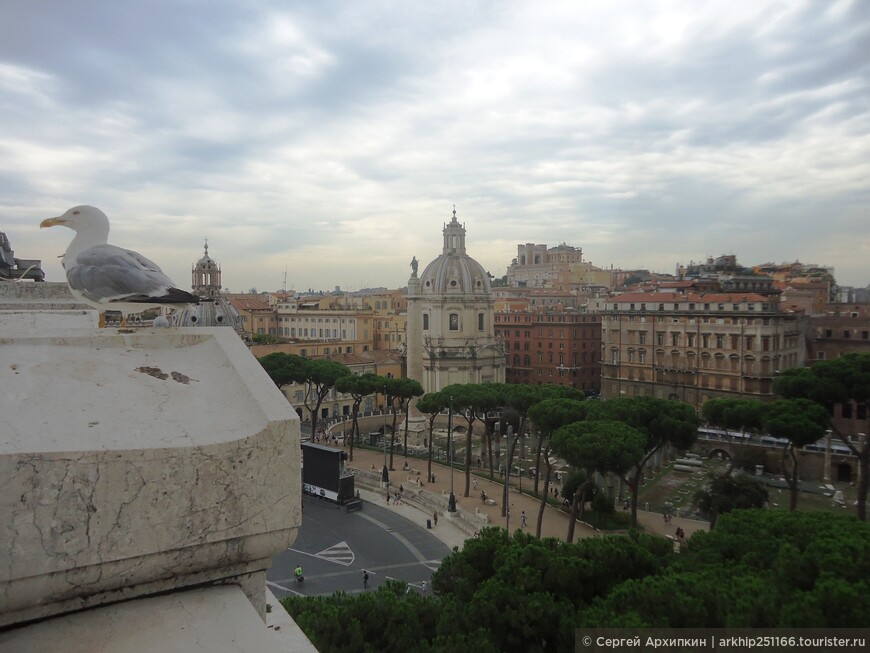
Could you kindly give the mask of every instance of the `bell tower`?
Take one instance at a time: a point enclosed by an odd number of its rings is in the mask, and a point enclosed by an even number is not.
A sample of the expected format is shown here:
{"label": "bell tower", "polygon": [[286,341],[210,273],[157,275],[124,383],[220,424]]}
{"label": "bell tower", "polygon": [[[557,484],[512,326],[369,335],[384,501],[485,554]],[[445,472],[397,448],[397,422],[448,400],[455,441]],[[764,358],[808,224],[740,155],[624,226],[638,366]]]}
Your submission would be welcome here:
{"label": "bell tower", "polygon": [[215,299],[219,297],[221,289],[221,272],[220,268],[208,254],[208,244],[206,239],[204,247],[204,255],[195,265],[192,270],[192,287],[194,294],[202,298],[211,299]]}

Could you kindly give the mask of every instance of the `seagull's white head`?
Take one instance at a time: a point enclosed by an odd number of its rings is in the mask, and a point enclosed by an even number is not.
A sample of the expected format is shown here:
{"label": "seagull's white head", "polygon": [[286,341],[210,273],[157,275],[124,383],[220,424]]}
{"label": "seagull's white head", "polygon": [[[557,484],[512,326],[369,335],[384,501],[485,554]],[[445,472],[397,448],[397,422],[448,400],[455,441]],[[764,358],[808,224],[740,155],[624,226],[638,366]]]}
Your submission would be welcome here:
{"label": "seagull's white head", "polygon": [[43,220],[40,225],[40,229],[60,225],[65,226],[79,233],[86,232],[108,236],[109,230],[109,221],[106,215],[100,210],[92,206],[82,205],[67,210],[63,215]]}

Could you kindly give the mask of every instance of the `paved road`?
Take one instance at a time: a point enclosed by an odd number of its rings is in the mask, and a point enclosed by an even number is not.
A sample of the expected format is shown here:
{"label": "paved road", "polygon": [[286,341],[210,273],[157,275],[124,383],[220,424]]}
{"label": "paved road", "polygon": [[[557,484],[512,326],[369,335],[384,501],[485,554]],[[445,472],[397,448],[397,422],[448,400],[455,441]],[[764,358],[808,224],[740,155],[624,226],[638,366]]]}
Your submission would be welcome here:
{"label": "paved road", "polygon": [[[369,588],[373,590],[390,578],[404,581],[419,591],[423,580],[430,584],[432,572],[438,568],[441,560],[451,552],[449,547],[424,528],[393,511],[366,501],[362,510],[349,513],[329,502],[308,496],[303,496],[303,520],[296,540],[291,548],[275,557],[266,577],[271,590],[279,598],[289,595],[327,595],[339,590],[351,593],[363,591],[362,569],[369,572]],[[296,584],[293,571],[298,563],[303,566],[305,582]]]}

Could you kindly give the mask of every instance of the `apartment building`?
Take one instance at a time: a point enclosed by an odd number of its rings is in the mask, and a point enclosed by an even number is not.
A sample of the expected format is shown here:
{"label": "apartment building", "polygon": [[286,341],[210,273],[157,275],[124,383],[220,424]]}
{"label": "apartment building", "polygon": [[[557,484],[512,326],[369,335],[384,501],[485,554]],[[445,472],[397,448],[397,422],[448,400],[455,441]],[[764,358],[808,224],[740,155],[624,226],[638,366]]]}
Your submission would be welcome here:
{"label": "apartment building", "polygon": [[601,315],[567,309],[545,310],[497,311],[495,315],[495,335],[502,343],[506,353],[506,382],[540,384],[551,383],[578,388],[593,396],[600,393]]}
{"label": "apartment building", "polygon": [[810,317],[807,339],[808,365],[816,361],[836,358],[845,353],[870,353],[870,304],[844,303],[829,303],[824,313]]}
{"label": "apartment building", "polygon": [[750,293],[679,294],[654,292],[650,293],[626,293],[607,300],[602,318],[602,391],[605,397],[644,395],[679,399],[700,407],[707,399],[717,397],[769,399],[773,397],[773,381],[778,371],[804,365],[806,320],[802,312],[782,309],[777,297]]}
{"label": "apartment building", "polygon": [[278,325],[275,311],[267,297],[259,294],[232,294],[226,293],[225,297],[238,313],[241,319],[241,330],[248,335],[263,335],[278,336]]}

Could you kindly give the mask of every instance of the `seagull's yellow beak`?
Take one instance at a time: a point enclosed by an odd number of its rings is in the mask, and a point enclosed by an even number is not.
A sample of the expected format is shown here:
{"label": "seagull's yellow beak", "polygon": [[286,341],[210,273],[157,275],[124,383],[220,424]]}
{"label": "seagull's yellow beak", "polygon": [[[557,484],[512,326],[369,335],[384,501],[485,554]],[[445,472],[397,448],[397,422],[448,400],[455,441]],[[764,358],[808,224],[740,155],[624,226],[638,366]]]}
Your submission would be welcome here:
{"label": "seagull's yellow beak", "polygon": [[66,220],[62,216],[44,219],[40,224],[40,228],[44,228],[51,227],[58,225],[62,225],[66,223]]}

